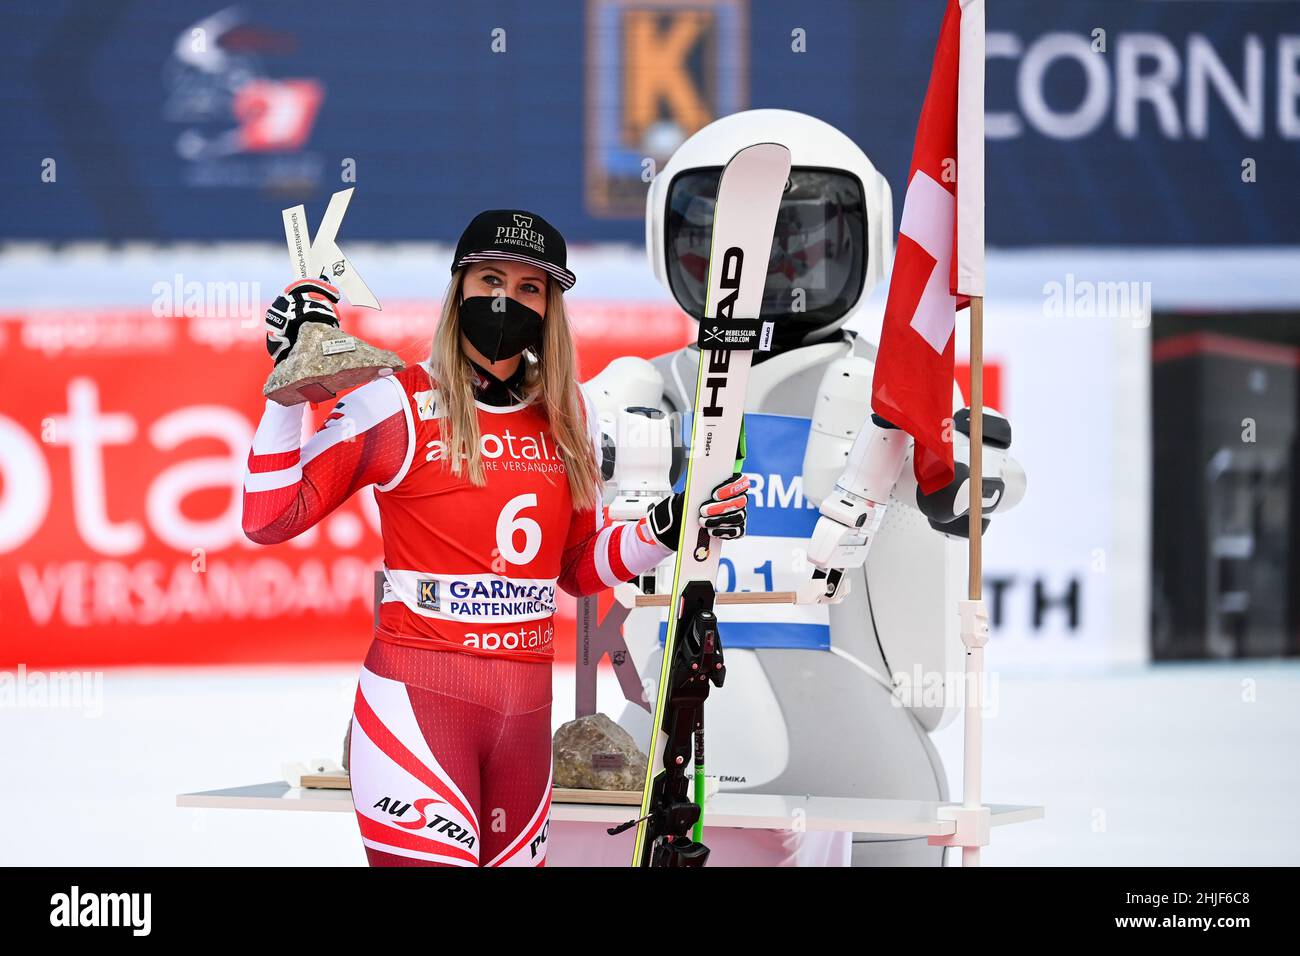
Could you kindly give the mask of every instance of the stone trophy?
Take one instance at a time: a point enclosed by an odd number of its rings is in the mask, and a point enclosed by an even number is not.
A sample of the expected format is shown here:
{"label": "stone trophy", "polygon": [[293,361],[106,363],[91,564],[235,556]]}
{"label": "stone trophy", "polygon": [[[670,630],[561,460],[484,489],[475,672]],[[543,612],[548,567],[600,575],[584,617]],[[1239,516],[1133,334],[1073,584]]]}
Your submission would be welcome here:
{"label": "stone trophy", "polygon": [[[264,396],[284,406],[331,400],[342,391],[405,368],[403,361],[391,351],[377,348],[327,322],[307,320],[297,326],[297,338],[287,356],[275,366],[264,387]],[[353,192],[351,188],[334,193],[314,238],[310,237],[305,208],[302,204],[282,211],[284,226],[293,270],[300,279],[321,279],[339,289],[353,306],[380,310],[380,305],[335,240]]]}

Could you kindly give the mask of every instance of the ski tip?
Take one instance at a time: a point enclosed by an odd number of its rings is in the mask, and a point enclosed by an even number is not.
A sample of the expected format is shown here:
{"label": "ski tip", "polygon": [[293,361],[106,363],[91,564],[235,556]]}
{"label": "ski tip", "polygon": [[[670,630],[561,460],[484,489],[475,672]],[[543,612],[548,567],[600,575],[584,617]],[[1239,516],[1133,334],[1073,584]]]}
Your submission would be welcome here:
{"label": "ski tip", "polygon": [[786,163],[790,163],[790,151],[788,147],[780,143],[774,142],[763,142],[754,144],[742,148],[731,158],[733,163],[742,158]]}

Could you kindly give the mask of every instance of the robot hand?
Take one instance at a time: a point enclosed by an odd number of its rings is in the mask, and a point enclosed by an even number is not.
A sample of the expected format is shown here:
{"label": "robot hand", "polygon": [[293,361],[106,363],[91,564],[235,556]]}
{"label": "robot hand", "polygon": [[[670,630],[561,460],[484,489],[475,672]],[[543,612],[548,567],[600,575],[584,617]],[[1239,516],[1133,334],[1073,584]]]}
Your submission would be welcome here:
{"label": "robot hand", "polygon": [[850,584],[843,572],[864,565],[872,541],[884,516],[886,505],[863,498],[846,491],[838,485],[833,494],[823,501],[819,518],[809,543],[807,556],[814,569],[811,580],[799,597],[799,603],[836,603],[848,595]]}
{"label": "robot hand", "polygon": [[885,513],[888,501],[902,469],[909,443],[907,434],[873,415],[858,434],[848,454],[846,464],[832,491],[820,502],[821,513],[808,547],[808,559],[814,566],[813,585],[821,588],[815,599],[820,602],[840,600],[847,592],[848,584],[842,571],[862,566]]}
{"label": "robot hand", "polygon": [[815,527],[808,548],[808,560],[816,567],[823,570],[834,568],[846,569],[861,566],[865,561],[870,543],[883,518],[886,505],[860,498],[837,488],[837,494],[825,500],[821,507],[822,514]]}
{"label": "robot hand", "polygon": [[[1011,427],[1008,421],[995,410],[986,407],[983,415],[982,472],[982,502],[983,528],[988,529],[988,515],[1008,511],[1022,500],[1026,487],[1024,468],[1009,454]],[[967,538],[969,534],[970,426],[970,411],[967,407],[954,415],[954,478],[948,485],[928,495],[915,489],[915,501],[933,529],[952,537]]]}

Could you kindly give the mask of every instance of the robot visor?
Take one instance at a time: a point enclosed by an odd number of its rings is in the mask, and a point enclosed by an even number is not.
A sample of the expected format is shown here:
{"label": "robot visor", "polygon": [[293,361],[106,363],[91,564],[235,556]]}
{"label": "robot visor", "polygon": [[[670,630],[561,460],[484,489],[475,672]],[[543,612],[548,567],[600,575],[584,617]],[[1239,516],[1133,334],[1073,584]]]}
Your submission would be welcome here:
{"label": "robot visor", "polygon": [[[862,291],[868,256],[866,208],[861,184],[856,177],[842,171],[801,167],[793,168],[779,210],[762,305],[763,315],[780,315],[807,332],[836,323],[855,304]],[[691,169],[676,176],[668,188],[665,245],[669,283],[679,305],[696,319],[703,318],[714,209],[721,167]]]}

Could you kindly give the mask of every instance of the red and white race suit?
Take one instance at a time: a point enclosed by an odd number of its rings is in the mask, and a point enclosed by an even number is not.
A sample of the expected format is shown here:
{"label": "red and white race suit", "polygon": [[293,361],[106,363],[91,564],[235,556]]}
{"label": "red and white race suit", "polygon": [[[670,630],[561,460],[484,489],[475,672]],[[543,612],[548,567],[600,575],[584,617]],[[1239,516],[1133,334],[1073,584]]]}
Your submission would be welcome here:
{"label": "red and white race suit", "polygon": [[[362,671],[354,711],[350,756],[353,799],[367,853],[373,864],[540,865],[544,862],[550,791],[550,671],[556,586],[574,594],[590,594],[649,570],[671,553],[641,524],[606,524],[600,504],[572,502],[565,467],[542,406],[529,402],[476,405],[486,483],[480,488],[448,468],[438,391],[426,365],[416,365],[347,394],[317,432],[301,445],[303,408],[268,404],[253,440],[244,490],[244,533],[266,545],[286,541],[319,521],[355,491],[373,484],[381,518],[385,585],[375,638]],[[594,454],[599,454],[598,422],[589,401],[585,410]]]}

